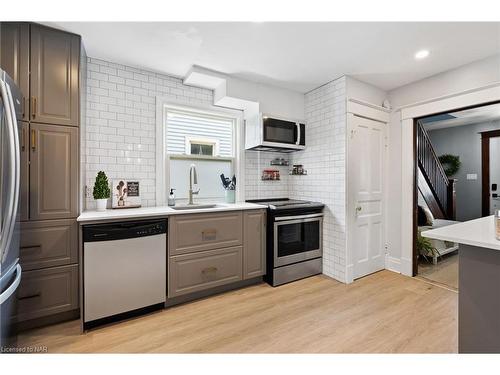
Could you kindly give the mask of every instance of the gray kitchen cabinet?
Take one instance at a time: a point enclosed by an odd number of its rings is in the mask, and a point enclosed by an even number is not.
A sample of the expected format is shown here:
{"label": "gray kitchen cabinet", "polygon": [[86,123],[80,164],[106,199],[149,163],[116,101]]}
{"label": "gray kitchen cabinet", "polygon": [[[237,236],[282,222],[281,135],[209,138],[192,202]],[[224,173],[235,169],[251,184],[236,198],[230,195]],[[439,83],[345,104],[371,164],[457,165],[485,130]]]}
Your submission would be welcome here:
{"label": "gray kitchen cabinet", "polygon": [[28,121],[29,117],[29,79],[30,69],[29,65],[30,45],[30,27],[29,23],[17,22],[1,22],[1,28],[0,32],[1,36],[0,65],[15,82],[22,92],[23,98],[22,106],[23,110],[22,118],[17,119],[19,120]]}
{"label": "gray kitchen cabinet", "polygon": [[172,216],[169,220],[169,233],[170,255],[177,255],[220,248],[238,246],[242,245],[243,236],[242,211],[230,211],[232,212],[197,214],[185,214]]}
{"label": "gray kitchen cabinet", "polygon": [[17,322],[21,322],[46,316],[70,311],[78,308],[78,265],[70,265],[66,266],[58,267],[23,272],[23,276],[19,288],[17,296],[18,313],[16,318]]}
{"label": "gray kitchen cabinet", "polygon": [[171,298],[202,291],[244,280],[258,278],[266,273],[266,210],[261,210],[220,212],[174,215],[169,218],[169,240],[168,297]]}
{"label": "gray kitchen cabinet", "polygon": [[242,280],[242,246],[199,252],[171,257],[169,271],[169,297],[174,297],[207,289]]}
{"label": "gray kitchen cabinet", "polygon": [[30,123],[30,220],[37,220],[71,218],[77,216],[78,207],[78,129],[72,127]]}
{"label": "gray kitchen cabinet", "polygon": [[64,219],[62,220],[38,221],[22,222],[21,227],[22,235],[20,241],[20,259],[23,270],[26,271],[70,264],[78,262],[78,227],[75,219]]}
{"label": "gray kitchen cabinet", "polygon": [[244,230],[243,263],[243,278],[248,279],[264,275],[266,272],[266,211],[263,210],[244,211]]}
{"label": "gray kitchen cabinet", "polygon": [[30,87],[31,103],[30,120],[39,123],[74,126],[78,126],[79,110],[79,68],[80,40],[79,36],[32,23],[31,28],[31,72]]}
{"label": "gray kitchen cabinet", "polygon": [[0,66],[13,78],[23,94],[23,113],[20,125],[21,166],[20,171],[20,202],[21,238],[20,261],[24,272],[20,289],[23,293],[19,302],[20,310],[18,321],[30,328],[74,317],[78,312],[78,238],[76,219],[79,211],[78,183],[79,173],[80,70],[80,53],[85,56],[80,36],[37,24],[25,22],[0,22]]}
{"label": "gray kitchen cabinet", "polygon": [[29,123],[25,122],[21,122],[20,129],[21,129],[20,140],[20,199],[20,220],[25,221],[29,220],[29,155],[30,151],[29,146]]}

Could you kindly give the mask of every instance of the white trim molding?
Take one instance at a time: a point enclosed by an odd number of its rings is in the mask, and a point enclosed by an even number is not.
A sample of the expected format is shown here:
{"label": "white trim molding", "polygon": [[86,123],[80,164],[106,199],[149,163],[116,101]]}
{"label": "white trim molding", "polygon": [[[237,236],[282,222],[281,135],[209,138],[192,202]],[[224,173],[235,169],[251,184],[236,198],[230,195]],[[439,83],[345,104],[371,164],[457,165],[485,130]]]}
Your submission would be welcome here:
{"label": "white trim molding", "polygon": [[439,113],[451,112],[465,108],[475,106],[485,105],[495,102],[500,102],[500,83],[492,83],[492,84],[450,95],[445,96],[432,100],[425,101],[398,109],[401,113],[401,148],[402,152],[401,159],[401,178],[402,186],[401,219],[401,273],[412,277],[413,251],[413,203],[414,181],[414,135],[413,131],[414,121],[416,118],[423,117]]}
{"label": "white trim molding", "polygon": [[168,196],[169,176],[167,172],[169,169],[169,159],[167,153],[167,137],[166,114],[169,109],[227,117],[233,119],[235,123],[234,130],[234,145],[235,175],[237,180],[236,193],[236,202],[241,202],[245,200],[244,191],[245,182],[244,169],[245,162],[244,159],[243,128],[244,124],[242,111],[209,105],[193,105],[189,103],[178,101],[174,101],[168,98],[157,96],[156,99],[156,206],[162,206],[166,205]]}
{"label": "white trim molding", "polygon": [[494,84],[485,86],[471,90],[468,90],[458,94],[450,95],[439,98],[432,101],[426,101],[412,106],[401,108],[401,118],[404,119],[417,118],[431,115],[437,113],[452,111],[466,107],[473,106],[482,105],[497,101],[500,94],[500,83],[496,83]]}
{"label": "white trim molding", "polygon": [[363,117],[388,124],[389,123],[390,117],[390,110],[379,106],[358,100],[350,97],[347,101],[347,113],[351,113],[361,117]]}
{"label": "white trim molding", "polygon": [[386,253],[385,267],[387,270],[398,273],[401,273],[401,259],[394,257],[392,257],[387,254]]}

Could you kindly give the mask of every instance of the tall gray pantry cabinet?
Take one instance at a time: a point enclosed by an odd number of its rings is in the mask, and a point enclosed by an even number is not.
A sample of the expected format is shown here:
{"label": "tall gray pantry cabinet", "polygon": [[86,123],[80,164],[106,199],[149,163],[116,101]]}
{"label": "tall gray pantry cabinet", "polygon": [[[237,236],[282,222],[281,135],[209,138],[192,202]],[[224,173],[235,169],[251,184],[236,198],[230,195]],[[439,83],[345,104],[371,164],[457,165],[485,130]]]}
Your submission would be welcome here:
{"label": "tall gray pantry cabinet", "polygon": [[79,316],[78,280],[78,229],[76,219],[79,212],[79,149],[81,58],[85,56],[80,36],[33,23],[15,22],[1,22],[0,65],[16,82],[23,94],[23,109],[20,139],[21,147],[21,238],[20,261],[24,272],[18,294],[18,313],[16,319],[20,329],[57,322]]}

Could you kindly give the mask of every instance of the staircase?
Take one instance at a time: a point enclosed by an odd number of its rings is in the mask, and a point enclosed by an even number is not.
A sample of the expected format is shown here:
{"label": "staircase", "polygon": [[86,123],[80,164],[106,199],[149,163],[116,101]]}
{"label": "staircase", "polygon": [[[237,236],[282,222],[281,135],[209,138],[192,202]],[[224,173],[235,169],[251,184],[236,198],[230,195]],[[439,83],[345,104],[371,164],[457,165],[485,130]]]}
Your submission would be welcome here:
{"label": "staircase", "polygon": [[441,219],[455,220],[456,216],[456,192],[455,190],[456,180],[447,177],[431,143],[427,132],[421,123],[417,121],[417,149],[418,171],[418,188],[429,208],[435,217]]}

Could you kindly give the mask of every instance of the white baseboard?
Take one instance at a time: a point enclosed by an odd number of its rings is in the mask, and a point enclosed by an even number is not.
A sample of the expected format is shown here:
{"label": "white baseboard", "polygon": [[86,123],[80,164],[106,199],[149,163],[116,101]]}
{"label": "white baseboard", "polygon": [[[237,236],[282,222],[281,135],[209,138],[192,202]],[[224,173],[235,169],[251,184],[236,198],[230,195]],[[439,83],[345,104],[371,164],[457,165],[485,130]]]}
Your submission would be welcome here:
{"label": "white baseboard", "polygon": [[346,279],[345,283],[348,284],[352,283],[354,279],[353,277],[354,273],[354,268],[353,264],[349,264],[351,265],[347,265],[346,270]]}
{"label": "white baseboard", "polygon": [[413,272],[412,265],[412,260],[409,258],[401,258],[400,263],[401,261],[401,266],[400,270],[401,274],[411,277]]}
{"label": "white baseboard", "polygon": [[385,266],[386,269],[394,272],[401,273],[401,259],[393,257],[387,255],[386,257]]}

